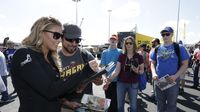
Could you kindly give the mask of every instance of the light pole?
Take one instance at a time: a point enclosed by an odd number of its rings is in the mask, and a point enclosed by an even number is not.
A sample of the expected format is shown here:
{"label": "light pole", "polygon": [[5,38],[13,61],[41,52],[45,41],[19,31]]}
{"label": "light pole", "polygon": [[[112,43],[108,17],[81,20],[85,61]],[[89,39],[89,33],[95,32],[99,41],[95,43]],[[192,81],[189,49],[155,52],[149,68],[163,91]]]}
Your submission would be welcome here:
{"label": "light pole", "polygon": [[108,39],[110,36],[110,19],[112,10],[108,10],[109,17],[108,26]]}
{"label": "light pole", "polygon": [[83,17],[79,26],[80,28],[83,22],[84,18]]}
{"label": "light pole", "polygon": [[178,35],[179,31],[178,33],[179,27],[179,21],[180,9],[180,0],[179,0],[178,7],[178,13],[177,17],[178,15],[177,20],[177,29],[176,38],[176,42],[178,42]]}
{"label": "light pole", "polygon": [[78,23],[78,2],[82,1],[80,0],[71,0],[75,2],[76,2],[76,26]]}

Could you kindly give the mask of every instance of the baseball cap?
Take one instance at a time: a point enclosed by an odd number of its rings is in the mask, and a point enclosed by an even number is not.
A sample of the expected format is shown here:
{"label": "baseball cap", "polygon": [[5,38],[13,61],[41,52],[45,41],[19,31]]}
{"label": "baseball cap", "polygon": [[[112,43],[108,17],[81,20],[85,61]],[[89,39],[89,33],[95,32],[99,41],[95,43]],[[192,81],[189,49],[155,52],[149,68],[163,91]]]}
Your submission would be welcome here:
{"label": "baseball cap", "polygon": [[154,42],[158,42],[156,43],[160,44],[160,40],[157,38],[155,38],[151,41]]}
{"label": "baseball cap", "polygon": [[69,39],[79,39],[77,38],[81,39],[81,30],[77,25],[71,24],[67,24],[67,23],[63,25],[64,28],[63,33],[63,37]]}
{"label": "baseball cap", "polygon": [[170,27],[165,27],[160,33],[166,32],[173,33],[175,31]]}
{"label": "baseball cap", "polygon": [[109,38],[112,39],[118,40],[118,39],[117,35],[114,34]]}

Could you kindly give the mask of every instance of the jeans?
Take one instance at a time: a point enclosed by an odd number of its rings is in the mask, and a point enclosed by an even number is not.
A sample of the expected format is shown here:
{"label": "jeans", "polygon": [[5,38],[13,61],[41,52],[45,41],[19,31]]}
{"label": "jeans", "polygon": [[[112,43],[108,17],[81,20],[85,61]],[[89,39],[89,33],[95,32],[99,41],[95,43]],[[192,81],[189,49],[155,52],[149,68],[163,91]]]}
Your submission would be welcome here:
{"label": "jeans", "polygon": [[117,96],[118,108],[118,112],[124,112],[125,98],[126,92],[128,92],[128,94],[130,101],[130,112],[137,112],[137,103],[138,87],[138,83],[129,83],[117,82]]}
{"label": "jeans", "polygon": [[8,93],[7,86],[7,76],[1,76],[4,83],[6,87],[6,91],[4,91],[0,94],[2,94],[1,100],[5,101],[10,99],[10,97]]}
{"label": "jeans", "polygon": [[199,83],[199,75],[198,77],[199,70],[199,66],[200,64],[197,63],[194,68],[194,78],[193,76],[194,85],[192,86],[197,87],[198,87]]}
{"label": "jeans", "polygon": [[115,82],[111,82],[111,83],[108,88],[105,92],[105,94],[106,98],[111,99],[111,103],[107,112],[118,112],[117,109],[117,83]]}
{"label": "jeans", "polygon": [[161,91],[158,87],[159,86],[155,86],[155,92],[157,100],[157,112],[176,112],[177,110],[176,103],[177,105],[177,99],[179,92],[179,80],[177,80],[176,83],[177,84],[165,90]]}

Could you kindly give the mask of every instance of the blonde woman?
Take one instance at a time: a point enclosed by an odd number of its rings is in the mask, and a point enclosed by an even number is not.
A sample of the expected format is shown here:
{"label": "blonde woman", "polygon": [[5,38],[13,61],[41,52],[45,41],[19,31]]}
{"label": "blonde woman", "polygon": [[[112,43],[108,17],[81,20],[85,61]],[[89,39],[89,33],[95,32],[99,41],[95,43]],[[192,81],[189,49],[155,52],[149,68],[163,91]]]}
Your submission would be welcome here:
{"label": "blonde woman", "polygon": [[[22,42],[23,47],[17,50],[13,57],[11,72],[14,86],[18,94],[20,103],[19,112],[60,112],[61,106],[61,102],[60,97],[64,94],[69,93],[79,84],[74,82],[79,82],[87,78],[82,75],[78,76],[83,78],[71,77],[71,82],[66,79],[61,80],[60,77],[61,66],[59,58],[58,59],[57,48],[58,44],[60,43],[63,36],[62,31],[62,24],[56,19],[52,17],[42,17],[37,20],[33,25],[31,29],[30,33]],[[95,71],[98,65],[97,65],[96,61],[90,61],[88,66],[90,65],[89,69],[85,70],[85,71],[93,73],[93,69]]]}
{"label": "blonde woman", "polygon": [[137,48],[136,47],[136,43],[134,38],[130,36],[129,36],[125,38],[123,44],[123,54],[120,55],[117,63],[116,68],[110,77],[108,77],[108,81],[107,82],[105,86],[104,84],[104,89],[107,89],[108,86],[113,79],[117,76],[118,76],[117,87],[117,94],[118,108],[118,112],[124,112],[125,96],[125,95],[127,92],[130,100],[130,112],[137,112],[137,103],[138,85],[138,76],[144,72],[144,64],[143,57],[136,52]]}

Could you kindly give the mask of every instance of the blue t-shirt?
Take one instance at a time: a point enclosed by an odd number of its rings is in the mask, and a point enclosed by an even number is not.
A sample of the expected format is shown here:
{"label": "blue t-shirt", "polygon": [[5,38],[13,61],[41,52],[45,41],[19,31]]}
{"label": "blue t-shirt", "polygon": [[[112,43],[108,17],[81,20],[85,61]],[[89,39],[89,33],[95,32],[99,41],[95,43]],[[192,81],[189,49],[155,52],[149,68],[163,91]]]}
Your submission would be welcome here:
{"label": "blue t-shirt", "polygon": [[[111,62],[114,62],[116,64],[117,62],[118,60],[119,55],[122,53],[122,50],[117,48],[115,49],[107,48],[109,49],[104,50],[102,53],[101,58],[100,65],[106,66],[107,65]],[[107,76],[111,75],[114,70],[116,67],[116,65],[115,66],[115,67],[114,67],[108,72]],[[116,77],[113,81],[113,82],[117,81],[117,79]]]}
{"label": "blue t-shirt", "polygon": [[[156,71],[156,72],[158,76],[158,78],[160,78],[168,74],[171,75],[175,75],[178,70],[178,55],[177,57],[174,47],[174,45],[172,44],[168,46],[161,45],[158,49],[157,52],[157,58],[156,55],[154,51],[153,51],[150,56],[153,61],[156,61],[156,58],[157,60]],[[181,62],[185,60],[188,60],[189,58],[189,54],[185,48],[181,45],[179,45],[180,51],[180,60]]]}

